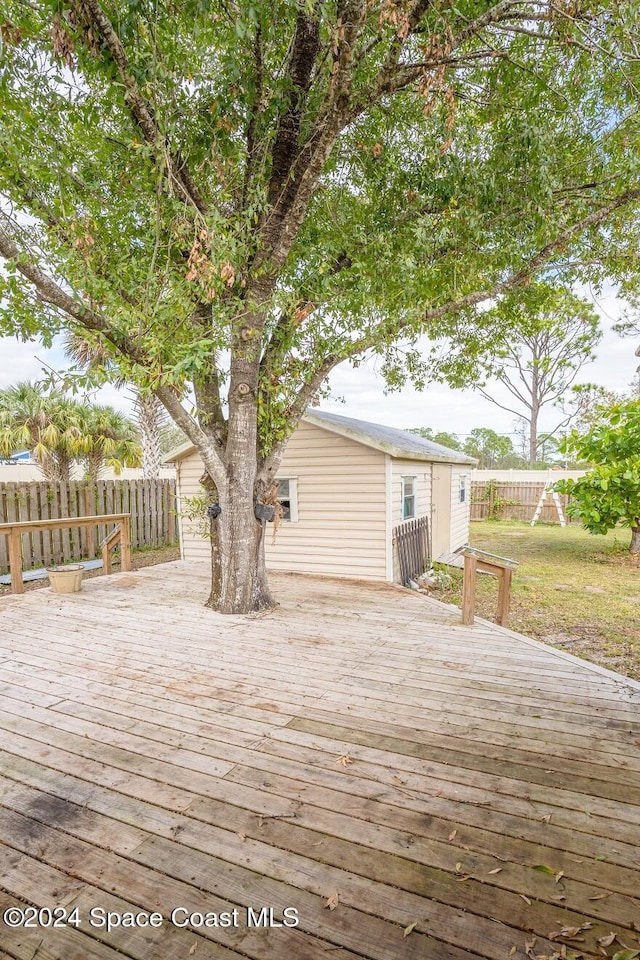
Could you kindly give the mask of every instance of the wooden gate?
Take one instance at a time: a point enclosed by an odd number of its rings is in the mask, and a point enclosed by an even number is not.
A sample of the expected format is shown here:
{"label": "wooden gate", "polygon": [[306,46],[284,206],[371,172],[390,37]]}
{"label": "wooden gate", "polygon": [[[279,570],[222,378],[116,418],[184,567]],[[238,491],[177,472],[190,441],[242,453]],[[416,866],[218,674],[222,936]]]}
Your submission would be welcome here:
{"label": "wooden gate", "polygon": [[401,582],[406,585],[409,581],[421,575],[425,570],[431,555],[429,521],[427,516],[406,521],[394,528],[393,537],[397,552]]}

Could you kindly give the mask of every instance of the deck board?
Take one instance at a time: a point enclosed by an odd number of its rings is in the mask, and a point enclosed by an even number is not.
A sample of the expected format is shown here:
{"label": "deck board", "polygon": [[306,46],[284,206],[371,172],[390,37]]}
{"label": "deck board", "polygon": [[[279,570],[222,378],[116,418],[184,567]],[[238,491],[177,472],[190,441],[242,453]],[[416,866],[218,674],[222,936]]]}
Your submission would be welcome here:
{"label": "deck board", "polygon": [[[455,609],[392,586],[282,575],[272,578],[282,606],[255,617],[220,617],[205,609],[206,569],[179,563],[87,581],[80,594],[62,597],[43,590],[0,602],[0,906],[78,904],[84,916],[93,907],[169,912],[182,903],[191,911],[240,911],[239,926],[181,929],[165,921],[159,930],[48,929],[11,931],[0,923],[0,959],[23,960],[173,960],[178,957],[319,960],[335,954],[346,960],[470,960],[551,955],[565,947],[603,957],[598,939],[611,934],[631,949],[640,947],[640,685],[483,621],[464,628]],[[250,928],[246,922],[247,907],[297,908],[299,927]]]}

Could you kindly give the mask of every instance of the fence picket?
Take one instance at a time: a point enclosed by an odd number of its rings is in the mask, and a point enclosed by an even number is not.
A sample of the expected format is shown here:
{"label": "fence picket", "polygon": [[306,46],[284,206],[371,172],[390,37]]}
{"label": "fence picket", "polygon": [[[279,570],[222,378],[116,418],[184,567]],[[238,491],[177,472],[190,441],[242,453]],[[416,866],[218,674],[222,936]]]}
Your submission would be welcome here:
{"label": "fence picket", "polygon": [[430,538],[428,517],[419,518],[406,521],[395,527],[393,533],[400,570],[401,582],[406,584],[411,580],[423,573],[430,558]]}
{"label": "fence picket", "polygon": [[[155,546],[165,543],[175,543],[176,512],[175,507],[176,485],[174,480],[133,481],[98,481],[95,485],[81,482],[59,483],[40,482],[24,483],[0,483],[0,523],[24,520],[44,520],[66,517],[77,517],[96,514],[131,513],[132,546],[150,545]],[[22,535],[23,569],[63,563],[82,558],[91,558],[92,536],[84,531],[80,535],[79,528]],[[9,573],[7,537],[0,535],[0,574]],[[94,549],[105,535],[105,524],[92,529]]]}
{"label": "fence picket", "polygon": [[[39,483],[39,505],[40,519],[45,520],[50,519],[50,484],[44,483]],[[48,567],[52,565],[52,545],[51,530],[42,530],[42,537],[43,557],[42,561],[44,566]]]}

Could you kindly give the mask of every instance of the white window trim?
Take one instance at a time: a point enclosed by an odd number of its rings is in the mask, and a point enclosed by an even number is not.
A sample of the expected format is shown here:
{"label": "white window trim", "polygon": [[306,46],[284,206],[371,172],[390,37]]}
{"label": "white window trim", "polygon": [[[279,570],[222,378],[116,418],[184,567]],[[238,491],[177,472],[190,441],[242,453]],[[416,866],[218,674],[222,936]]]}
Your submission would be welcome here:
{"label": "white window trim", "polygon": [[[401,513],[402,521],[418,518],[418,479],[417,475],[401,475]],[[414,511],[411,516],[405,516],[405,480],[413,480],[413,489]]]}
{"label": "white window trim", "polygon": [[291,476],[281,476],[277,475],[276,481],[288,480],[289,484],[290,515],[289,519],[282,522],[291,523],[297,523],[299,519],[298,512],[298,491],[297,484],[298,478]]}
{"label": "white window trim", "polygon": [[[467,504],[469,495],[469,478],[467,474],[463,474],[459,476],[459,484],[458,499],[459,503],[463,504]],[[464,492],[464,498],[462,495]]]}

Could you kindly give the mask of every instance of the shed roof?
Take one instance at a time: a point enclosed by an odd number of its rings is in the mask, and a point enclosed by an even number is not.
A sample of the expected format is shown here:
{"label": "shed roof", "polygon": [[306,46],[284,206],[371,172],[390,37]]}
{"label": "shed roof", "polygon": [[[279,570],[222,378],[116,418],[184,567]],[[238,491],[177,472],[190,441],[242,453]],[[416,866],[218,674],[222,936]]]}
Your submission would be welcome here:
{"label": "shed roof", "polygon": [[304,417],[305,421],[378,449],[395,457],[431,461],[475,465],[476,460],[460,451],[456,451],[407,431],[370,422],[351,418],[318,410],[308,410]]}
{"label": "shed roof", "polygon": [[[477,461],[465,454],[451,449],[404,430],[321,411],[308,409],[304,416],[303,421],[376,449],[397,458],[468,465],[473,466]],[[190,455],[196,449],[190,441],[171,451],[165,458],[165,462],[173,462],[181,460]]]}

